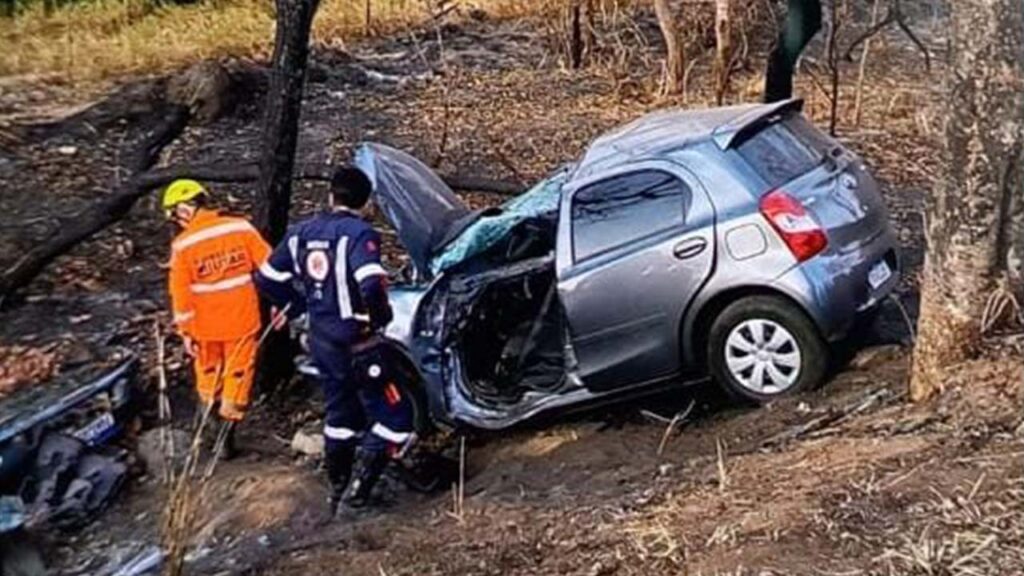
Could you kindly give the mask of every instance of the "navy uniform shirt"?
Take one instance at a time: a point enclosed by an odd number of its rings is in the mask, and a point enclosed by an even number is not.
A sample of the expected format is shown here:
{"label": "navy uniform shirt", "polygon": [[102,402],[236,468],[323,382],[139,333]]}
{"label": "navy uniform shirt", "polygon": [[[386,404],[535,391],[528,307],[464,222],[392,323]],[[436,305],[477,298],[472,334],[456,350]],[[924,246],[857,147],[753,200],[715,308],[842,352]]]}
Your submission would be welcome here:
{"label": "navy uniform shirt", "polygon": [[[321,214],[293,226],[256,275],[256,284],[260,291],[279,307],[292,303],[292,312],[305,309],[309,316],[311,337],[345,344],[359,341],[371,331],[383,328],[391,321],[392,313],[387,297],[386,272],[380,261],[380,236],[368,223],[353,212],[343,209]],[[302,292],[296,291],[296,283],[301,284]]]}

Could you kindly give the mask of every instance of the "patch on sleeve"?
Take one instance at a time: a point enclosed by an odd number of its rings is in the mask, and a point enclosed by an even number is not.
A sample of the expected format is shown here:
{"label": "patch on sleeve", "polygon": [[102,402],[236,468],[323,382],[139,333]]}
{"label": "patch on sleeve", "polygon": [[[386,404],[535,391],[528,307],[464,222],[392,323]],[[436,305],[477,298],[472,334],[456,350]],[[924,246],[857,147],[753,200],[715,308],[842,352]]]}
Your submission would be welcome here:
{"label": "patch on sleeve", "polygon": [[375,240],[371,239],[366,242],[365,246],[367,253],[375,253],[380,249],[378,244]]}

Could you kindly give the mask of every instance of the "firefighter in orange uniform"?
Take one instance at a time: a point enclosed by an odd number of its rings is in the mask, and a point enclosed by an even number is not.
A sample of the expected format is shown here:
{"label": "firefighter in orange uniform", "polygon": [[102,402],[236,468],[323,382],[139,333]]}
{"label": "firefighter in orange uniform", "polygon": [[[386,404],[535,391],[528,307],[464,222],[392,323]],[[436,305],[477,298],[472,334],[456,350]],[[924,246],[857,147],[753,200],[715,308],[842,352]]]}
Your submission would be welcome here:
{"label": "firefighter in orange uniform", "polygon": [[221,215],[209,206],[209,197],[204,187],[194,180],[176,180],[165,190],[162,203],[167,217],[182,229],[172,243],[169,282],[174,321],[189,353],[194,359],[197,390],[204,407],[215,403],[226,428],[224,454],[229,457],[235,452],[233,435],[235,424],[242,420],[249,405],[261,322],[258,297],[251,276],[269,256],[270,248],[253,226],[245,219]]}

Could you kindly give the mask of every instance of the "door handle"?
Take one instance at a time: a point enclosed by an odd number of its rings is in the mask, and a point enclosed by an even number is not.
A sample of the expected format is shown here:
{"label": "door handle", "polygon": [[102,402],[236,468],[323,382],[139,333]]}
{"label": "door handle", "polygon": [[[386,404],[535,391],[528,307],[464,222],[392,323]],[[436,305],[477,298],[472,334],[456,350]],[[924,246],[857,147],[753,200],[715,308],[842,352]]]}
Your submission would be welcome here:
{"label": "door handle", "polygon": [[675,245],[673,249],[673,255],[678,259],[682,260],[694,257],[702,253],[707,246],[707,240],[702,237],[696,237],[684,240]]}

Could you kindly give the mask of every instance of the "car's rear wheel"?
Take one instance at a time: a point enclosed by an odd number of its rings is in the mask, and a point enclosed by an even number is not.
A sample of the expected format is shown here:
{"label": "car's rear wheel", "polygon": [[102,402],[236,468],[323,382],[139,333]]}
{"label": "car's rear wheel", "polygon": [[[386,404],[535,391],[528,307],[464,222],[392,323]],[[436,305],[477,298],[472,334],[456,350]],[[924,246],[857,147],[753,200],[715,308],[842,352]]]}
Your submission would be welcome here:
{"label": "car's rear wheel", "polygon": [[712,324],[708,341],[708,364],[712,377],[732,397],[749,403],[762,404],[783,396],[817,386],[824,380],[828,365],[828,347],[809,318],[797,307],[782,297],[772,296],[751,296],[739,300],[726,307]]}

